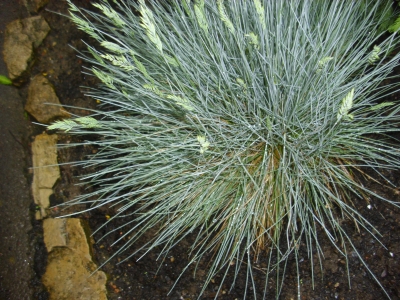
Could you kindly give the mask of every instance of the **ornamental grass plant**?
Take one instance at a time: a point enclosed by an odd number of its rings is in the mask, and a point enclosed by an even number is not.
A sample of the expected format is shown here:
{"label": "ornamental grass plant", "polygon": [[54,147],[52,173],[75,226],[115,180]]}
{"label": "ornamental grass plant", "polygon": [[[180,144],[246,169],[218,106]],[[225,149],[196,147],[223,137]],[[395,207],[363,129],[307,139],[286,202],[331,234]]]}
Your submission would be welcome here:
{"label": "ornamental grass plant", "polygon": [[[398,33],[387,33],[382,24],[387,24],[392,13],[390,1],[367,0],[361,1],[261,0],[226,1],[181,0],[159,1],[103,1],[94,4],[93,11],[82,10],[70,2],[71,19],[96,42],[87,45],[88,52],[82,54],[92,68],[86,71],[102,81],[98,87],[88,89],[87,94],[101,102],[91,115],[56,122],[48,127],[83,137],[97,135],[97,139],[80,143],[98,146],[98,152],[75,164],[84,167],[94,167],[95,171],[82,178],[95,189],[64,205],[91,204],[89,210],[105,205],[118,206],[118,212],[108,222],[133,214],[135,218],[119,228],[129,240],[114,255],[129,250],[132,255],[149,251],[161,246],[165,254],[189,233],[197,235],[190,251],[190,264],[196,264],[206,253],[214,253],[204,285],[218,272],[236,274],[243,263],[247,269],[248,287],[253,286],[253,293],[243,297],[256,297],[256,290],[268,289],[253,285],[253,264],[260,255],[268,257],[275,253],[276,261],[270,260],[266,278],[267,285],[269,272],[292,256],[298,261],[299,247],[305,247],[311,259],[310,272],[320,266],[312,258],[314,253],[324,259],[316,231],[321,229],[346,260],[349,251],[354,251],[366,266],[350,237],[342,227],[342,220],[350,219],[358,229],[365,230],[378,239],[372,225],[356,209],[352,201],[357,198],[364,199],[367,207],[370,197],[398,205],[365,187],[359,179],[372,180],[390,186],[381,171],[399,169],[399,144],[390,134],[399,130],[399,104],[387,98],[398,89],[399,83],[382,84],[384,80],[394,78],[392,72],[400,59]],[[142,246],[135,242],[150,229],[158,229],[154,239]],[[297,276],[300,296],[300,272]]]}

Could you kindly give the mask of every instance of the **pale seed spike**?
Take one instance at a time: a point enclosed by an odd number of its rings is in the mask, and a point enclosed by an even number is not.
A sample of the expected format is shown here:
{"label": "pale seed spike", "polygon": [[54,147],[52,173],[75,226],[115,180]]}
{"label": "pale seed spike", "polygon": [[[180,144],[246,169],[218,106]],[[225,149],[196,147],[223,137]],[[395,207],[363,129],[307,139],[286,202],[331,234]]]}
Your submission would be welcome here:
{"label": "pale seed spike", "polygon": [[74,121],[78,122],[82,127],[87,128],[96,128],[100,127],[99,121],[94,118],[90,117],[81,117],[79,118],[74,119]]}
{"label": "pale seed spike", "polygon": [[77,25],[78,29],[82,30],[95,39],[99,41],[101,40],[100,36],[95,32],[93,27],[88,22],[81,18],[70,12],[71,20]]}
{"label": "pale seed spike", "polygon": [[369,109],[372,111],[375,111],[385,107],[391,106],[396,104],[393,102],[383,102],[383,103],[373,106]]}
{"label": "pale seed spike", "polygon": [[375,45],[370,55],[369,56],[368,60],[369,64],[373,64],[380,59],[379,55],[381,51],[381,48],[380,47]]}
{"label": "pale seed spike", "polygon": [[[194,10],[198,24],[203,31],[207,34],[208,34],[208,24],[203,10],[202,7],[197,4],[194,5]],[[204,7],[204,4],[203,5]]]}
{"label": "pale seed spike", "polygon": [[103,41],[102,43],[101,41],[101,45],[106,48],[106,49],[111,51],[115,53],[122,54],[127,52],[127,50],[122,48],[122,47],[115,43],[110,42],[106,41]]}
{"label": "pale seed spike", "polygon": [[175,67],[179,66],[179,63],[175,58],[168,55],[164,55],[164,56],[168,63],[169,64]]}
{"label": "pale seed spike", "polygon": [[249,43],[254,46],[254,48],[258,50],[259,49],[259,45],[258,36],[253,32],[249,32],[251,33],[244,35],[249,39]]}
{"label": "pale seed spike", "polygon": [[240,78],[236,78],[236,82],[240,85],[243,90],[247,90],[247,86],[244,80]]}
{"label": "pale seed spike", "polygon": [[341,106],[340,107],[337,115],[337,119],[339,120],[343,118],[347,120],[352,120],[354,116],[353,115],[348,113],[352,107],[353,105],[354,91],[354,87],[343,99],[341,102]]}
{"label": "pale seed spike", "polygon": [[220,17],[223,22],[230,32],[233,34],[235,33],[235,29],[232,22],[231,22],[223,4],[223,0],[217,0],[217,4]]}
{"label": "pale seed spike", "polygon": [[190,11],[191,0],[182,0],[182,4],[185,11],[188,16],[191,16],[191,9]]}
{"label": "pale seed spike", "polygon": [[88,47],[88,50],[95,59],[102,65],[106,64],[105,63],[101,56],[101,55],[98,54],[96,50],[91,48],[92,47]]}
{"label": "pale seed spike", "polygon": [[144,65],[138,60],[134,54],[135,53],[131,53],[132,58],[135,64],[138,69],[143,75],[144,77],[152,82],[154,81],[148,73]]}
{"label": "pale seed spike", "polygon": [[130,71],[135,69],[135,67],[129,63],[129,61],[123,55],[117,56],[109,54],[104,54],[100,56],[106,59],[112,63],[114,65],[120,67],[125,70]]}
{"label": "pale seed spike", "polygon": [[205,154],[203,153],[209,148],[210,144],[210,143],[206,138],[206,137],[202,135],[198,135],[197,138],[198,143],[199,141],[200,146],[200,150],[199,150],[201,154]]}
{"label": "pale seed spike", "polygon": [[67,0],[68,2],[69,7],[69,11],[73,11],[80,12],[79,8],[75,5],[69,0]]}
{"label": "pale seed spike", "polygon": [[139,0],[140,5],[141,21],[141,25],[146,31],[146,33],[150,41],[154,44],[161,54],[163,54],[163,48],[161,40],[156,32],[156,29],[154,19],[152,12],[148,9],[143,0]]}
{"label": "pale seed spike", "polygon": [[255,7],[259,18],[259,20],[261,24],[263,29],[265,30],[266,28],[265,12],[264,7],[261,3],[261,0],[253,0],[254,2]]}
{"label": "pale seed spike", "polygon": [[197,5],[203,12],[204,10],[205,3],[204,0],[195,0],[195,5]]}
{"label": "pale seed spike", "polygon": [[108,87],[112,89],[116,89],[113,83],[113,78],[105,73],[97,69],[93,68],[92,67],[92,71],[96,77],[97,77]]}
{"label": "pale seed spike", "polygon": [[144,88],[151,91],[155,94],[159,96],[159,97],[163,97],[165,96],[155,85],[145,84],[144,83],[143,88]]}
{"label": "pale seed spike", "polygon": [[65,120],[57,121],[47,127],[47,129],[52,130],[56,129],[65,131],[66,132],[70,131],[72,129],[77,126],[78,126],[78,124],[72,120],[67,119]]}
{"label": "pale seed spike", "polygon": [[330,61],[334,59],[334,57],[327,56],[327,57],[322,58],[318,63],[317,69],[317,73],[321,72],[327,65]]}
{"label": "pale seed spike", "polygon": [[190,105],[190,101],[187,98],[174,95],[167,95],[167,99],[169,99],[174,100],[176,104],[180,106],[189,111],[191,111],[195,109]]}
{"label": "pale seed spike", "polygon": [[126,23],[122,20],[117,12],[110,7],[107,6],[102,4],[94,3],[92,5],[100,9],[106,17],[107,16],[114,24],[114,25],[118,27],[122,27],[126,25]]}

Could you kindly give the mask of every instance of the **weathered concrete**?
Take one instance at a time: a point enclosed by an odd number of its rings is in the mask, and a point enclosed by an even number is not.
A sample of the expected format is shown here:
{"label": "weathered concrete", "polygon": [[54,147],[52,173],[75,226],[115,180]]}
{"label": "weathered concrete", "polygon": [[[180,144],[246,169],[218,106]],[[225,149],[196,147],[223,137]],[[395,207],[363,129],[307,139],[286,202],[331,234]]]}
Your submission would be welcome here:
{"label": "weathered concrete", "polygon": [[106,300],[106,275],[101,271],[96,271],[97,267],[91,260],[89,249],[89,245],[80,219],[74,218],[66,218],[64,219],[47,219],[43,221],[44,240],[49,253],[47,268],[45,273],[42,278],[43,283],[49,291],[50,299],[59,300],[85,300],[89,299],[98,300]]}
{"label": "weathered concrete", "polygon": [[63,109],[59,100],[55,92],[53,87],[46,77],[40,74],[38,74],[31,80],[28,91],[28,97],[27,102],[25,106],[25,110],[29,112],[35,119],[41,123],[49,124],[53,120],[57,118],[67,118],[71,115]]}

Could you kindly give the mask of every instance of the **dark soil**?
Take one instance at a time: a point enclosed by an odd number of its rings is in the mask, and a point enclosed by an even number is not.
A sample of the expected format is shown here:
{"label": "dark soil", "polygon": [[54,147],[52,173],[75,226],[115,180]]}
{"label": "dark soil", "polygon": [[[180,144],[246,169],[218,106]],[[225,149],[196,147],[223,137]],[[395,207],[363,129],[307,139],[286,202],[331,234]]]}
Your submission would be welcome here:
{"label": "dark soil", "polygon": [[[207,274],[207,263],[212,257],[212,252],[200,263],[194,276],[194,267],[190,267],[170,292],[172,286],[188,262],[188,250],[195,237],[191,235],[170,251],[164,260],[158,256],[162,249],[148,253],[138,261],[139,255],[117,264],[130,253],[114,258],[101,269],[108,274],[108,299],[197,299]],[[46,10],[40,12],[50,25],[52,31],[37,50],[35,63],[31,71],[32,76],[40,73],[45,74],[54,86],[62,105],[88,108],[96,106],[96,101],[84,96],[84,86],[95,86],[96,81],[93,77],[82,74],[85,64],[71,47],[81,50],[86,49],[81,39],[89,41],[88,37],[76,29],[70,21],[61,15],[67,13],[67,3],[59,0],[50,0]],[[301,259],[299,264],[301,277],[300,287],[302,299],[385,299],[385,294],[352,250],[348,247],[349,266],[347,271],[346,261],[320,230],[320,245],[324,253],[321,270],[315,253],[307,253],[305,244],[300,246]],[[400,209],[376,199],[371,199],[371,209],[367,208],[368,203],[364,200],[354,199],[355,206],[376,228],[381,234],[380,238],[385,248],[364,231],[358,232],[353,223],[348,220],[343,220],[343,224],[360,254],[381,284],[392,299],[400,299]],[[201,299],[212,299],[218,295],[219,299],[243,299],[246,290],[246,299],[254,299],[251,284],[246,282],[246,268],[244,263],[232,289],[233,276],[228,276],[218,294],[218,288],[223,274],[217,275],[207,287]],[[94,241],[102,240],[93,244],[94,261],[100,264],[109,258],[121,245],[111,245],[125,232],[119,229],[105,236],[127,220],[123,219],[106,226],[93,236]],[[84,192],[84,187],[73,185],[79,182],[78,176],[87,171],[67,165],[61,167],[62,178],[55,188],[55,193],[51,199],[53,204],[58,204],[74,198]],[[296,299],[298,289],[296,277],[296,262],[293,257],[289,258],[280,299]],[[113,212],[112,209],[104,208],[79,215],[87,220],[92,232],[102,225]],[[263,299],[264,280],[268,259],[267,254],[256,262],[255,279],[257,290],[257,299]],[[63,149],[59,151],[59,163],[82,159],[87,154],[94,150],[89,147]],[[400,201],[399,190],[387,188],[375,182],[366,182],[370,189],[392,201]],[[276,275],[273,271],[269,278],[267,294],[264,299],[275,299]],[[400,186],[400,171],[385,174],[396,186]],[[89,114],[85,110],[68,108],[73,113],[80,115]],[[89,1],[72,1],[80,6],[90,7]],[[152,238],[152,233],[148,232],[138,245]],[[313,281],[310,265],[312,258],[315,264]],[[62,142],[67,143],[71,142],[70,137],[62,136]],[[19,93],[26,96],[26,87],[22,86]],[[52,210],[54,216],[59,215],[61,211],[56,208]],[[36,131],[40,132],[43,128],[36,127]],[[41,258],[45,261],[45,255]]]}

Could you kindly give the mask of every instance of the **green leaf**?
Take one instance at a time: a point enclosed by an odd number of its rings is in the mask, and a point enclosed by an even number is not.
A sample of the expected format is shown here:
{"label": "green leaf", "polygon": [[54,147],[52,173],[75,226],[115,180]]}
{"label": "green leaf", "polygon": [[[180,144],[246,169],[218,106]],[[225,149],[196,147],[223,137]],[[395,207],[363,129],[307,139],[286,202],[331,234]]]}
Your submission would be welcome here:
{"label": "green leaf", "polygon": [[7,85],[11,85],[12,83],[12,81],[7,77],[3,75],[0,75],[0,84]]}
{"label": "green leaf", "polygon": [[400,15],[393,23],[393,24],[388,27],[388,31],[391,33],[397,32],[400,28]]}

